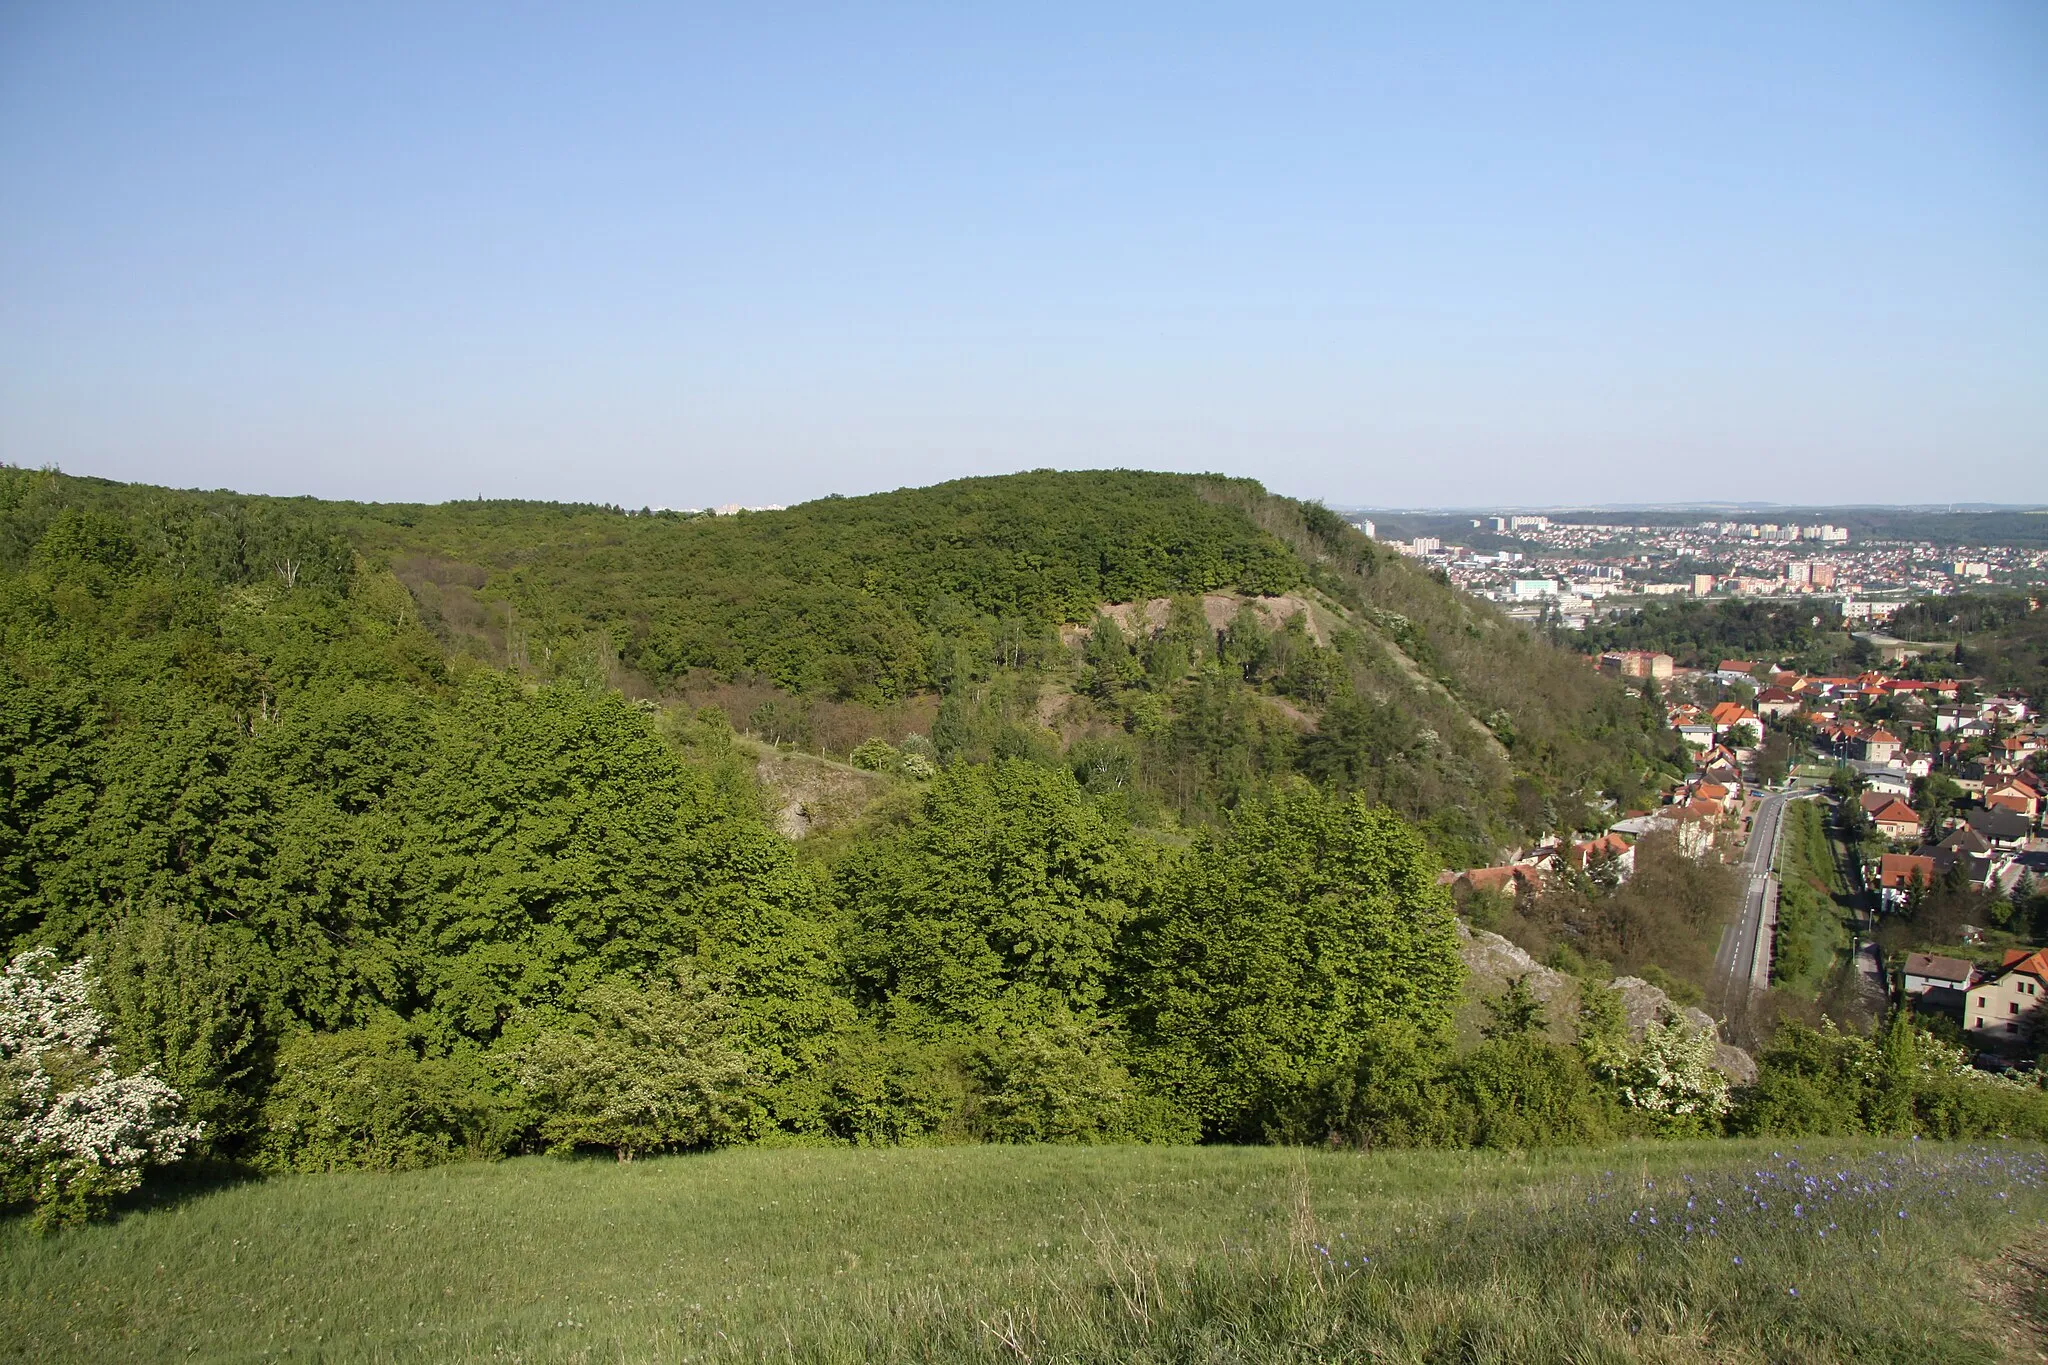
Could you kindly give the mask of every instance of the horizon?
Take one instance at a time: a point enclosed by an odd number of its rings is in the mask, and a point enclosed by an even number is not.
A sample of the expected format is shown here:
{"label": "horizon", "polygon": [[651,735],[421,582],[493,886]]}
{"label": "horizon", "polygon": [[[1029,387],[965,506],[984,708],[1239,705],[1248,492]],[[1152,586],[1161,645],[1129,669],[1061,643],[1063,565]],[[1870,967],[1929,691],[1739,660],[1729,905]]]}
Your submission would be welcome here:
{"label": "horizon", "polygon": [[1699,17],[1585,4],[1537,14],[1499,5],[1394,20],[1333,7],[1290,14],[1048,11],[1025,16],[676,15],[628,9],[483,17],[371,5],[337,16],[227,4],[177,12],[25,4],[0,15],[0,165],[17,209],[0,221],[0,460],[141,482],[356,500],[591,500],[623,506],[791,503],[1055,465],[1237,471],[1291,496],[1387,510],[1685,505],[1694,491],[1791,507],[1948,505],[1929,484],[1960,481],[1970,501],[2048,502],[2048,12],[2035,5],[1727,7]]}
{"label": "horizon", "polygon": [[[1771,503],[1681,502],[1613,504],[1559,503],[1548,504],[1508,503],[1380,505],[1300,498],[1345,514],[1422,515],[1460,515],[1472,513],[1642,512],[1647,513],[1706,512],[1765,513],[1882,512],[1969,515],[2008,513],[2048,515],[2048,503]],[[1164,471],[1125,466],[1101,466],[1018,470],[959,475],[925,484],[904,484],[863,493],[818,492],[777,506],[747,505],[678,506],[594,501],[575,497],[508,497],[480,494],[424,500],[389,497],[333,497],[312,493],[269,492],[226,486],[177,485],[146,480],[112,479],[116,482],[161,487],[175,492],[347,503],[366,506],[434,506],[492,502],[535,503],[622,510],[698,513],[733,509],[755,514],[789,510],[815,502],[886,495],[967,479],[1039,473],[1078,474],[1129,471],[1174,474],[1200,478],[1250,478],[1220,470]],[[66,477],[105,478],[110,476],[78,473],[52,464],[37,470]],[[1,460],[0,468],[25,468]]]}

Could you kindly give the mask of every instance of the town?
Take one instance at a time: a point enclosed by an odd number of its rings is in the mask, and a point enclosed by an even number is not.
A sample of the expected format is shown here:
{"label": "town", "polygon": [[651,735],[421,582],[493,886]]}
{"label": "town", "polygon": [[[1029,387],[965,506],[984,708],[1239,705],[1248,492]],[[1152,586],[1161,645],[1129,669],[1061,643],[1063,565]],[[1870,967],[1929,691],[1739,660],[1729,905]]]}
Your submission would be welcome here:
{"label": "town", "polygon": [[[2048,581],[2048,550],[1995,545],[1974,546],[1961,553],[1931,540],[1859,539],[1835,523],[1708,520],[1686,525],[1569,521],[1542,514],[1500,514],[1465,518],[1474,544],[1453,543],[1436,534],[1384,543],[1443,572],[1455,586],[1502,603],[1508,614],[1530,620],[1554,619],[1571,629],[1658,598],[1832,598],[1850,622],[1882,623],[1910,596],[1948,593],[1980,586],[2028,586]],[[1370,536],[1378,527],[1362,514],[1352,520]]]}
{"label": "town", "polygon": [[[1841,937],[1842,969],[1873,1014],[1897,1004],[1967,1044],[1984,1070],[2030,1069],[2048,1036],[2048,927],[2028,916],[2048,867],[2042,815],[2048,810],[2048,729],[2028,696],[1987,693],[1975,680],[1903,678],[1896,667],[1843,676],[1814,675],[1751,659],[1723,659],[1711,668],[1681,667],[1668,652],[1618,649],[1587,660],[1658,706],[1691,755],[1691,772],[1665,789],[1656,808],[1620,812],[1604,830],[1547,838],[1499,866],[1446,874],[1445,880],[1467,901],[1474,892],[1530,898],[1561,879],[1590,876],[1625,881],[1633,871],[1637,841],[1664,834],[1689,858],[1740,863],[1747,878],[1743,907],[1724,937],[1718,970],[1730,984],[1716,1004],[1734,1016],[1755,991],[1787,984],[1787,960],[1807,950],[1793,939],[1816,931]],[[1782,808],[1790,800],[1825,809],[1826,866],[1792,868],[1780,839]],[[1779,918],[1782,886],[1798,877],[1830,891],[1841,924],[1789,926]]]}

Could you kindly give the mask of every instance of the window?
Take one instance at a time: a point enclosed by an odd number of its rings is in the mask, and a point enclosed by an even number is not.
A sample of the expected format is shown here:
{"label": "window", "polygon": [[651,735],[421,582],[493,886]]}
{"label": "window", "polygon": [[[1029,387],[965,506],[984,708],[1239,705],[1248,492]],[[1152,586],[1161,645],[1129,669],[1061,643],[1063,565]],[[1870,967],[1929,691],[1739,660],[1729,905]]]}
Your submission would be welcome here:
{"label": "window", "polygon": [[1982,1017],[1980,1015],[1975,1022],[1974,1027],[1980,1029],[1984,1027],[1984,1022]]}
{"label": "window", "polygon": [[1978,1002],[1980,1008],[1988,1006],[1988,996],[1984,996],[1980,995]]}
{"label": "window", "polygon": [[2017,1014],[2019,1009],[2018,1002],[2009,1002],[2009,1014]]}
{"label": "window", "polygon": [[2019,1031],[2017,1023],[2009,1022],[2005,1026],[2005,1031],[2010,1034],[2015,1034]]}

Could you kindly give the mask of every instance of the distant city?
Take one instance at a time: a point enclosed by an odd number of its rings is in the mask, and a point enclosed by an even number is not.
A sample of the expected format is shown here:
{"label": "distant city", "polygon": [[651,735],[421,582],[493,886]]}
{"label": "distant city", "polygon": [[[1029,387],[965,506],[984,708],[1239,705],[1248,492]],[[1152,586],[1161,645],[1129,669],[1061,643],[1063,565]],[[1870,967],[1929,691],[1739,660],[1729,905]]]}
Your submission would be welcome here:
{"label": "distant city", "polygon": [[1511,615],[1579,629],[1613,611],[1633,609],[1656,597],[1787,599],[1819,595],[1838,602],[1846,622],[1881,623],[1912,597],[1992,587],[2030,587],[2048,584],[2048,545],[2037,543],[2048,528],[2048,514],[2007,512],[1977,521],[2015,522],[2022,532],[2003,538],[2023,542],[1959,545],[1952,535],[1908,536],[1927,515],[1900,514],[1904,526],[1860,534],[1827,520],[1731,520],[1709,516],[1688,524],[1672,524],[1672,513],[1597,522],[1548,514],[1504,512],[1476,514],[1393,514],[1403,531],[1421,522],[1430,532],[1405,536],[1365,514],[1350,514],[1353,525],[1400,552],[1440,569],[1458,587],[1502,603]]}

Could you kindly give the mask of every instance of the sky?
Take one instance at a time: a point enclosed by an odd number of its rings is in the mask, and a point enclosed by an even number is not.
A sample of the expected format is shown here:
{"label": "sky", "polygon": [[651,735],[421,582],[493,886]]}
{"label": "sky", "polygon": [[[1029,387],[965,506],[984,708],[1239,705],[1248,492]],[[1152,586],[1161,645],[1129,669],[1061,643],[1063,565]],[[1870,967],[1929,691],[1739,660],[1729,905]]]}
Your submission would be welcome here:
{"label": "sky", "polygon": [[947,5],[118,4],[9,0],[0,6],[0,462],[155,483],[380,500],[527,497],[651,506],[781,503],[1037,467],[1217,470],[1339,505],[1461,506],[1758,499],[1799,502],[2048,501],[2048,7],[2037,0],[1897,4]]}

